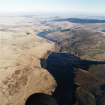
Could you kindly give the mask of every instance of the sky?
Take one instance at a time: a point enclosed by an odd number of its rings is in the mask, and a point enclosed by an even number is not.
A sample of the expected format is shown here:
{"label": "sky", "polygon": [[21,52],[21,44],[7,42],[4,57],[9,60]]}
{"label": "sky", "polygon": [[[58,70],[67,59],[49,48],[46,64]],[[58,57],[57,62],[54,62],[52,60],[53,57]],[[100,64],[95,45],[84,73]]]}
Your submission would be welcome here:
{"label": "sky", "polygon": [[0,0],[0,13],[11,12],[34,12],[49,13],[75,13],[79,14],[80,13],[91,14],[95,14],[104,15],[105,13],[105,0]]}

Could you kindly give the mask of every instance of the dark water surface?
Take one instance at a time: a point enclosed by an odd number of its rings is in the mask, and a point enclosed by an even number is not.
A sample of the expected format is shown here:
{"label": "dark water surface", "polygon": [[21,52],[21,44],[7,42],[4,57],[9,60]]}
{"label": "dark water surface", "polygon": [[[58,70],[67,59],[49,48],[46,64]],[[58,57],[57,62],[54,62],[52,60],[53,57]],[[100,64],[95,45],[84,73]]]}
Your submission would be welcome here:
{"label": "dark water surface", "polygon": [[45,68],[52,74],[56,81],[58,86],[57,87],[53,95],[55,99],[56,99],[59,104],[60,105],[73,105],[75,101],[75,91],[76,87],[74,83],[74,78],[75,76],[74,71],[75,73],[75,68],[79,68],[83,69],[88,70],[88,68],[92,65],[105,64],[105,61],[94,61],[82,60],[78,57],[71,54],[65,53],[53,53],[51,54],[50,54],[47,60],[43,64],[43,59],[42,62],[42,66]]}

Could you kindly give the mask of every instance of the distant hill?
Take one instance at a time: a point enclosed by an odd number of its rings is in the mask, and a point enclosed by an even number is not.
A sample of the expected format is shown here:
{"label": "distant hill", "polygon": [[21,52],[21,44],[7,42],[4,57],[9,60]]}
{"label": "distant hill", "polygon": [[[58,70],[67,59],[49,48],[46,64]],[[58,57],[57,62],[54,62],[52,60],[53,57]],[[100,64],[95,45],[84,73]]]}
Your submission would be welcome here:
{"label": "distant hill", "polygon": [[105,20],[95,19],[87,19],[75,18],[67,18],[63,19],[57,19],[53,21],[66,21],[70,22],[83,24],[88,23],[105,23]]}

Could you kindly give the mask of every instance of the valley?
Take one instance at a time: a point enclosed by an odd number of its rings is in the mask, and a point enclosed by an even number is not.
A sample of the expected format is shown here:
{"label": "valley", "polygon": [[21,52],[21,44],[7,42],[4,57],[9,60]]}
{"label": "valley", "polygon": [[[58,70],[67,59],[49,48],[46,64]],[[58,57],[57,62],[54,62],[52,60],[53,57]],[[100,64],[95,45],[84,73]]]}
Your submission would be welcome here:
{"label": "valley", "polygon": [[[29,16],[24,16],[8,16],[0,17],[0,75],[0,104],[5,105],[23,105],[28,97],[33,94],[38,93],[42,93],[50,95],[57,100],[58,105],[104,105],[105,103],[104,99],[105,95],[105,91],[104,87],[105,83],[105,31],[104,33],[105,28],[105,24],[103,19],[87,19],[73,18],[51,17],[44,17],[31,15]],[[19,99],[17,102],[17,97]]]}

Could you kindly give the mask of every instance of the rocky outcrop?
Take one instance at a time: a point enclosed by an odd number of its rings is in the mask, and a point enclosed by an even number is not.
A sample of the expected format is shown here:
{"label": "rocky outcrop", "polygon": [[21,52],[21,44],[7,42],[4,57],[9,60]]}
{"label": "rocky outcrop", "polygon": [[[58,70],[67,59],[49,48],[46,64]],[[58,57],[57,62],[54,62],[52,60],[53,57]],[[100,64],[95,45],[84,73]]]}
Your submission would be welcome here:
{"label": "rocky outcrop", "polygon": [[[55,47],[54,43],[38,37],[34,35],[34,33],[30,28],[30,34],[26,34],[28,33],[25,31],[14,32],[10,31],[0,31],[0,105],[24,105],[25,101],[31,94],[36,93],[42,93],[51,94],[54,90],[56,86],[55,80],[54,79],[45,69],[41,68],[40,61],[41,58],[43,58],[47,57],[48,53],[55,50]],[[20,29],[23,30],[25,30],[25,28]]]}

